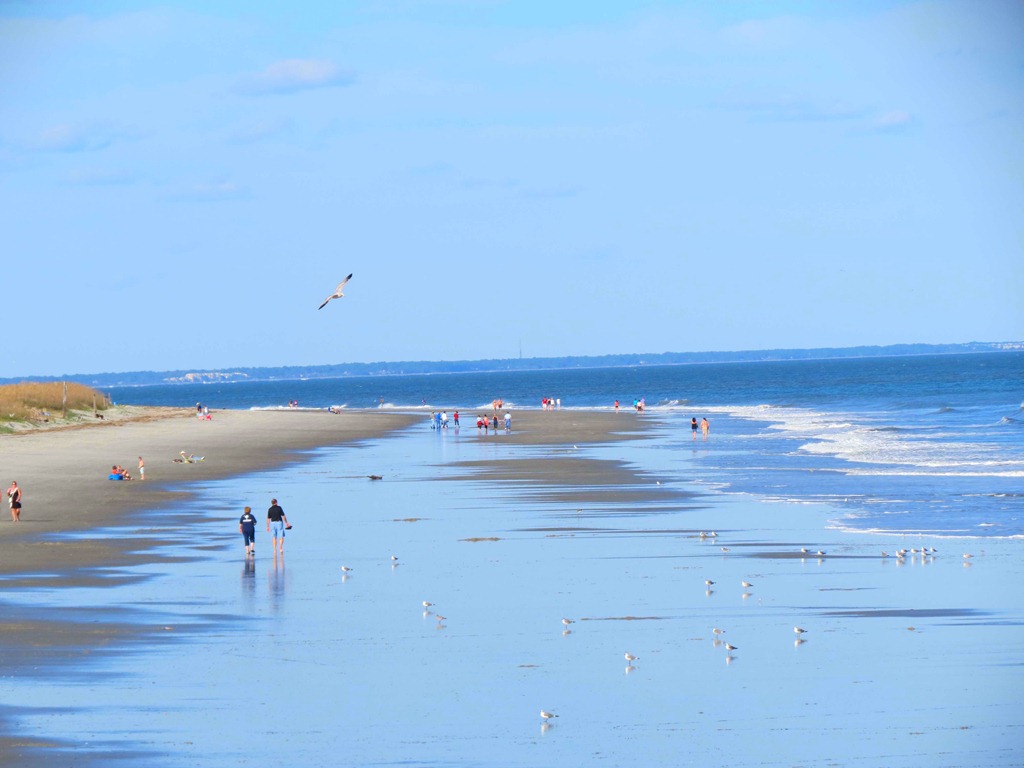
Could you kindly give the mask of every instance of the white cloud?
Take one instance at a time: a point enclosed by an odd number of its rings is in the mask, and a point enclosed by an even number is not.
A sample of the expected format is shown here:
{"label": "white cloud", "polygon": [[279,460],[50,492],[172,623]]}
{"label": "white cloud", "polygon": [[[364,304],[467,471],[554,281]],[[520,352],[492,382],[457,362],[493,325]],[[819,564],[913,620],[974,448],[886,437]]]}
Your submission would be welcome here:
{"label": "white cloud", "polygon": [[237,88],[240,92],[253,95],[270,94],[284,94],[313,89],[351,85],[354,81],[354,74],[342,70],[334,63],[327,60],[305,59],[289,59],[276,62],[268,66],[263,72],[245,77],[237,83]]}
{"label": "white cloud", "polygon": [[118,138],[118,134],[108,130],[63,124],[51,127],[42,131],[28,143],[31,148],[41,151],[66,152],[90,152],[106,148]]}
{"label": "white cloud", "polygon": [[82,168],[71,171],[66,178],[71,184],[83,186],[117,186],[131,184],[138,180],[137,174],[127,170],[111,168],[92,168]]}
{"label": "white cloud", "polygon": [[878,130],[888,131],[904,129],[912,123],[912,117],[910,113],[904,110],[894,110],[886,113],[877,118],[874,123],[874,127]]}

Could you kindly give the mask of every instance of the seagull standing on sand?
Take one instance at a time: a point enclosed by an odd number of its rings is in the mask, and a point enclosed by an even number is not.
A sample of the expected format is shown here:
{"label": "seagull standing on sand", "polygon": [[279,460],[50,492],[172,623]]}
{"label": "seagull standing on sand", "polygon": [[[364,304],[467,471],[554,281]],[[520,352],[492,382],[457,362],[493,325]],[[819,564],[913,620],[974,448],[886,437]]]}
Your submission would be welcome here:
{"label": "seagull standing on sand", "polygon": [[624,652],[624,657],[627,661],[627,663],[631,665],[633,661],[635,661],[640,658],[628,652]]}
{"label": "seagull standing on sand", "polygon": [[337,287],[335,293],[325,299],[323,303],[317,309],[321,309],[328,304],[331,300],[344,297],[343,288],[352,277],[353,275],[351,272]]}
{"label": "seagull standing on sand", "polygon": [[794,627],[794,632],[798,635],[804,634],[807,630],[804,629],[800,627]]}
{"label": "seagull standing on sand", "polygon": [[540,712],[540,717],[546,721],[548,721],[553,718],[557,718],[559,716],[556,714],[542,709]]}
{"label": "seagull standing on sand", "polygon": [[567,618],[563,618],[562,620],[561,618],[561,622],[567,629],[571,624],[576,623],[572,620]]}

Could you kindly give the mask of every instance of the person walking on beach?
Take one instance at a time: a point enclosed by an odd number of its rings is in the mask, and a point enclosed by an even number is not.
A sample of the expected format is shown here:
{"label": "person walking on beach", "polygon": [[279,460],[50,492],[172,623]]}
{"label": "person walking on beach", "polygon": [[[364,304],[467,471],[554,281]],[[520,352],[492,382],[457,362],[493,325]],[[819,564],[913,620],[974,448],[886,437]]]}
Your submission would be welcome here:
{"label": "person walking on beach", "polygon": [[511,431],[512,417],[510,412],[506,411],[504,415],[504,424],[505,432],[507,433]]}
{"label": "person walking on beach", "polygon": [[701,421],[700,425],[704,440],[708,440],[710,425],[708,420],[705,416]]}
{"label": "person walking on beach", "polygon": [[455,410],[453,414],[453,419],[454,427],[457,428],[460,426],[459,421],[459,414],[458,410]]}
{"label": "person walking on beach", "polygon": [[614,402],[614,407],[616,414],[617,412],[618,414],[620,405],[619,400],[616,399]]}
{"label": "person walking on beach", "polygon": [[138,465],[139,479],[144,481],[144,471],[145,471],[143,458],[140,455],[138,458]]}
{"label": "person walking on beach", "polygon": [[280,552],[283,556],[283,552],[285,533],[286,529],[291,527],[283,510],[278,504],[277,499],[275,498],[271,500],[271,506],[268,510],[267,517],[267,530],[271,535],[275,553]]}
{"label": "person walking on beach", "polygon": [[243,537],[246,553],[246,557],[254,556],[254,549],[256,518],[252,513],[250,506],[245,506],[244,512],[239,521],[239,530]]}
{"label": "person walking on beach", "polygon": [[16,481],[12,481],[11,485],[7,490],[7,494],[12,518],[12,522],[20,522],[20,517],[22,505],[22,491],[18,486]]}
{"label": "person walking on beach", "polygon": [[697,434],[698,426],[697,421],[695,417],[691,418],[691,424],[692,438],[695,442]]}

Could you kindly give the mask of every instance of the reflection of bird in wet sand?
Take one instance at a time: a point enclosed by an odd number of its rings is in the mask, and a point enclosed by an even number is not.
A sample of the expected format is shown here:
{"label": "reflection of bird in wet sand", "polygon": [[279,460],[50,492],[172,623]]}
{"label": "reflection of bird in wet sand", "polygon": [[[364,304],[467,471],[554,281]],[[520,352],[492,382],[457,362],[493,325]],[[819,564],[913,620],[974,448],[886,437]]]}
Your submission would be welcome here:
{"label": "reflection of bird in wet sand", "polygon": [[352,277],[354,275],[350,273],[337,287],[335,293],[325,299],[323,303],[317,309],[321,309],[328,304],[331,300],[344,297],[343,288]]}

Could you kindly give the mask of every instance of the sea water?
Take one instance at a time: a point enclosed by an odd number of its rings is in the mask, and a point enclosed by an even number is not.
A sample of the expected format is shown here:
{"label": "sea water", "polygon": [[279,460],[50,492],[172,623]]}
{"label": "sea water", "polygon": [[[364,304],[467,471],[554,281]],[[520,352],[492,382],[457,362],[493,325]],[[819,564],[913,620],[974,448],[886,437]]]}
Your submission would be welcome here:
{"label": "sea water", "polygon": [[[428,411],[459,408],[470,418],[500,397],[510,409],[540,408],[543,397],[555,400],[561,407],[610,410],[618,399],[621,411],[632,412],[634,401],[644,400],[646,415],[666,419],[680,440],[666,448],[690,452],[693,480],[722,491],[797,503],[827,503],[835,510],[832,525],[850,530],[895,534],[918,532],[940,535],[996,537],[1024,536],[1024,352],[982,354],[632,367],[549,371],[468,373],[118,388],[109,391],[116,403],[189,406],[198,401],[213,408],[278,408],[296,400],[304,408],[350,407],[417,408]],[[693,417],[711,420],[711,437],[706,444],[698,432],[695,445],[688,424]]]}

